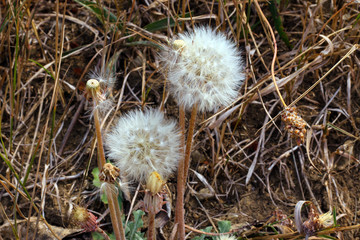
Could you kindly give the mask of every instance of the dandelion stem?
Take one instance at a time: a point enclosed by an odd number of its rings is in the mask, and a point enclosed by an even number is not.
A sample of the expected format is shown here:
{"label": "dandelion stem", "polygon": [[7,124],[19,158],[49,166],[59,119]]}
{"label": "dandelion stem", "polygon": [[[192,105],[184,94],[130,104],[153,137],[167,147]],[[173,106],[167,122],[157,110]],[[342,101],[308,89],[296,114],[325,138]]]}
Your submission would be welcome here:
{"label": "dandelion stem", "polygon": [[[178,189],[178,199],[181,198],[181,202],[177,203],[178,219],[178,236],[180,240],[185,239],[185,224],[184,217],[185,213],[184,206],[184,195],[189,166],[190,166],[190,158],[193,136],[196,121],[197,111],[197,105],[195,104],[192,109],[191,115],[189,123],[189,127],[187,136],[186,141],[186,145],[183,166],[184,166],[183,173],[184,173],[182,179],[178,179],[178,187],[180,182],[181,186]],[[180,124],[182,129],[186,128],[184,127],[185,123],[180,120]],[[185,114],[183,113],[184,115],[179,117],[185,119]],[[181,167],[179,163],[179,171],[182,171]],[[185,135],[185,131],[183,131],[183,136]],[[183,109],[182,106],[181,109]],[[180,113],[181,115],[181,110]]]}
{"label": "dandelion stem", "polygon": [[95,106],[94,113],[94,118],[97,141],[98,153],[99,154],[98,163],[99,170],[101,171],[106,162],[105,157],[104,149],[102,140],[100,123],[99,118],[99,113],[97,108]]}
{"label": "dandelion stem", "polygon": [[[116,194],[112,194],[111,191],[106,191],[106,193],[108,200],[110,212],[110,215],[114,232],[116,239],[125,240],[125,235],[122,223],[121,217],[121,213],[118,202],[117,201],[117,196]],[[96,134],[97,139],[98,153],[99,157],[98,158],[98,167],[100,171],[101,171],[106,162],[102,138],[101,134],[101,130],[99,118],[99,113],[97,108],[95,106],[94,114],[94,118]]]}
{"label": "dandelion stem", "polygon": [[[125,240],[125,237],[122,237],[122,236],[119,224],[117,223],[121,222],[121,215],[116,215],[116,206],[119,203],[115,202],[112,196],[115,194],[109,193],[109,191],[106,191],[106,192],[108,199],[108,203],[110,211],[110,215],[114,233],[116,238],[117,239],[121,240]],[[117,218],[120,217],[120,219]]]}
{"label": "dandelion stem", "polygon": [[149,222],[148,229],[148,234],[147,239],[150,240],[156,240],[155,227],[155,213],[152,211],[149,212],[149,217],[148,224]]}
{"label": "dandelion stem", "polygon": [[[184,164],[184,158],[180,158],[182,159],[179,162],[178,172],[177,179],[177,197],[175,215],[175,223],[179,223],[177,228],[180,239],[185,239],[180,237],[185,237],[184,211],[184,187],[185,189],[184,181],[185,183],[184,177],[184,173],[185,169]],[[184,151],[185,147],[185,111],[183,106],[180,106],[179,111],[179,122],[181,133],[181,143],[183,151],[182,152]]]}
{"label": "dandelion stem", "polygon": [[190,164],[190,158],[192,143],[195,126],[197,113],[197,105],[195,104],[192,109],[191,116],[189,123],[189,128],[186,141],[186,145],[184,163],[184,186],[186,183],[186,181]]}

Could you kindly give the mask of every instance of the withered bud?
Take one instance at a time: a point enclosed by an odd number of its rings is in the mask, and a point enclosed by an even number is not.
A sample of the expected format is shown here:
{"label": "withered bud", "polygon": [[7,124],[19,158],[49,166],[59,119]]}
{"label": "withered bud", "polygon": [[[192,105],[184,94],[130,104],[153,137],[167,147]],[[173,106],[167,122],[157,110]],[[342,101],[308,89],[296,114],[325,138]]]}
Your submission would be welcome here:
{"label": "withered bud", "polygon": [[82,229],[86,232],[91,232],[96,231],[99,226],[96,220],[98,219],[90,212],[86,209],[82,207],[75,207],[71,214],[71,223],[75,226],[76,226]]}
{"label": "withered bud", "polygon": [[148,178],[147,183],[146,181],[146,186],[147,190],[148,190],[154,195],[158,193],[162,190],[165,183],[165,182],[160,175],[160,174],[154,171],[155,172],[152,172]]}
{"label": "withered bud", "polygon": [[119,168],[115,166],[110,163],[105,163],[99,175],[99,177],[100,181],[108,183],[113,184],[117,181],[116,180],[120,175],[120,170]]}
{"label": "withered bud", "polygon": [[319,220],[319,214],[313,203],[310,203],[309,206],[308,220],[306,220],[303,224],[303,229],[306,236],[312,236],[315,232],[319,230],[323,227],[320,221]]}

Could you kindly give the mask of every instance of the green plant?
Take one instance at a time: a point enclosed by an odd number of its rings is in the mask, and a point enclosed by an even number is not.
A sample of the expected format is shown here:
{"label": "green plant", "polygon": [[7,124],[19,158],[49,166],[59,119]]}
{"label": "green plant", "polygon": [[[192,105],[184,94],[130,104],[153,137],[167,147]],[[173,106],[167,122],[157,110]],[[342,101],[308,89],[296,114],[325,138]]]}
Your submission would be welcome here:
{"label": "green plant", "polygon": [[[127,240],[145,240],[145,233],[143,233],[139,230],[143,227],[143,222],[142,217],[145,213],[140,210],[138,210],[133,212],[134,220],[127,223],[125,230],[125,235]],[[102,235],[100,233],[94,232],[93,231],[92,236],[94,240],[100,240],[104,239]],[[116,239],[114,234],[112,233],[113,234],[109,234],[109,236],[111,240],[115,240]],[[125,224],[124,219],[122,219],[124,226]]]}
{"label": "green plant", "polygon": [[[218,224],[218,229],[219,233],[227,233],[230,231],[231,227],[231,222],[229,221],[219,221]],[[201,235],[193,238],[191,239],[194,240],[219,240],[219,236],[208,236],[204,234]],[[210,233],[212,229],[212,226],[209,226],[204,229],[200,230],[204,232]]]}

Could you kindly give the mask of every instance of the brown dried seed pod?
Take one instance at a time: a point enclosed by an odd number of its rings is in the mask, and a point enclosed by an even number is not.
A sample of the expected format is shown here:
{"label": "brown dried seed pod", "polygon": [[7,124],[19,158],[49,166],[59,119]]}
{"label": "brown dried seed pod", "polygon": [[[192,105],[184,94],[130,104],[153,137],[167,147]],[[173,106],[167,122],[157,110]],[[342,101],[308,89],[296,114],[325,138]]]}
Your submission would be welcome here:
{"label": "brown dried seed pod", "polygon": [[306,235],[309,236],[313,235],[315,232],[319,230],[323,227],[319,219],[320,216],[313,203],[309,204],[309,209],[308,220],[306,220],[303,224],[303,228]]}
{"label": "brown dried seed pod", "polygon": [[285,214],[280,210],[279,209],[275,209],[277,210],[273,211],[272,216],[274,217],[274,221],[271,222],[277,222],[281,225],[286,226],[290,228],[294,228],[294,224],[292,220]]}
{"label": "brown dried seed pod", "polygon": [[87,232],[91,232],[96,231],[98,227],[97,218],[90,212],[86,209],[81,207],[75,207],[71,215],[71,221],[72,225],[79,227],[84,231]]}
{"label": "brown dried seed pod", "polygon": [[117,181],[116,180],[120,175],[120,169],[110,163],[105,163],[107,164],[104,164],[103,168],[100,173],[99,176],[100,181],[105,182],[112,184],[113,184]]}
{"label": "brown dried seed pod", "polygon": [[289,107],[284,110],[284,111],[281,116],[282,120],[285,124],[285,128],[289,133],[291,137],[296,139],[297,145],[298,145],[302,144],[305,140],[306,128],[306,122],[299,115],[296,110],[296,107]]}

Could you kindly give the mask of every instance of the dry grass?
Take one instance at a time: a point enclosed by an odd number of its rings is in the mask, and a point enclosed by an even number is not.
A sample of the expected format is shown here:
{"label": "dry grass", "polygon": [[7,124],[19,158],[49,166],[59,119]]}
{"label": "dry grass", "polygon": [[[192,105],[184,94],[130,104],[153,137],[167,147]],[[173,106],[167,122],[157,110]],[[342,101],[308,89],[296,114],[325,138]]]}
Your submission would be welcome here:
{"label": "dry grass", "polygon": [[[210,25],[225,33],[237,42],[246,63],[246,81],[236,102],[214,114],[209,113],[198,117],[198,126],[195,130],[191,164],[185,199],[186,222],[191,238],[208,225],[217,230],[217,220],[228,220],[232,222],[232,231],[239,236],[257,239],[271,239],[259,235],[274,232],[266,226],[275,209],[280,209],[290,217],[298,200],[310,200],[320,213],[335,209],[337,216],[343,215],[338,224],[346,229],[337,228],[325,233],[339,239],[358,239],[360,235],[357,227],[359,214],[360,179],[359,166],[360,83],[359,34],[360,22],[359,1],[282,1],[276,6],[292,48],[288,47],[276,29],[268,1],[193,1],[189,4],[185,1],[96,1],[100,10],[98,19],[93,12],[74,1],[3,1],[1,5],[0,52],[1,119],[0,202],[0,239],[36,239],[34,232],[56,239],[74,233],[69,226],[67,214],[70,206],[78,204],[93,210],[102,223],[110,223],[110,218],[92,183],[91,171],[96,165],[96,140],[90,106],[83,95],[85,83],[91,70],[108,66],[116,67],[116,90],[112,92],[113,103],[103,115],[103,130],[107,131],[119,115],[138,106],[160,106],[171,118],[178,115],[176,104],[166,91],[165,80],[160,70],[158,50],[179,32],[190,30],[195,25]],[[298,146],[288,135],[279,117],[286,106],[295,106],[308,125],[304,144]],[[172,218],[164,228],[161,236],[169,237],[173,227]],[[175,177],[168,182],[169,189],[175,194]],[[136,204],[138,194],[133,191],[129,200]],[[294,238],[297,233],[283,233],[282,238]],[[86,239],[88,235],[79,233],[75,239]],[[159,24],[159,30],[147,24],[155,22]],[[109,9],[113,15],[109,16],[104,9]],[[110,224],[103,227],[111,232]],[[44,223],[52,233],[47,233]]]}

